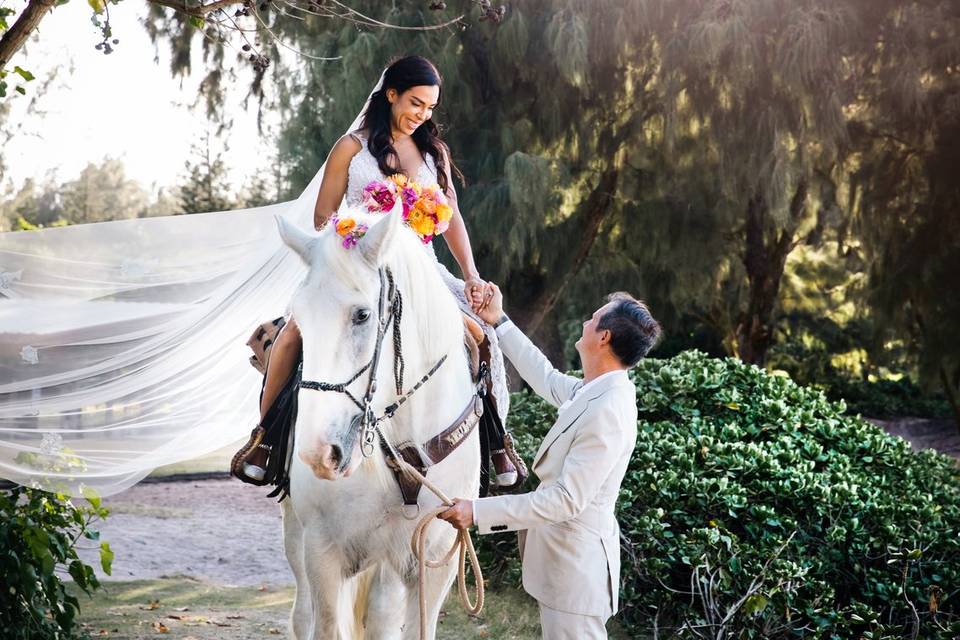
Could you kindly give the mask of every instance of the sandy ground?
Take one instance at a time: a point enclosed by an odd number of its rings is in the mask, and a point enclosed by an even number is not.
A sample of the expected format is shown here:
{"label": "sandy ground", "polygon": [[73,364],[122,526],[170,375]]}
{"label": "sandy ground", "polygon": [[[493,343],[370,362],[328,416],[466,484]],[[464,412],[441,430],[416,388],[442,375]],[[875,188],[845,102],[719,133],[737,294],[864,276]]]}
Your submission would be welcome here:
{"label": "sandy ground", "polygon": [[[106,498],[103,503],[111,510],[110,516],[98,525],[102,540],[109,542],[115,554],[111,580],[137,580],[179,575],[195,576],[223,585],[249,586],[293,584],[294,580],[282,550],[281,511],[275,500],[264,497],[270,490],[246,485],[232,478],[184,482],[143,482],[119,494]],[[95,567],[99,566],[98,555],[93,553],[84,557]]]}

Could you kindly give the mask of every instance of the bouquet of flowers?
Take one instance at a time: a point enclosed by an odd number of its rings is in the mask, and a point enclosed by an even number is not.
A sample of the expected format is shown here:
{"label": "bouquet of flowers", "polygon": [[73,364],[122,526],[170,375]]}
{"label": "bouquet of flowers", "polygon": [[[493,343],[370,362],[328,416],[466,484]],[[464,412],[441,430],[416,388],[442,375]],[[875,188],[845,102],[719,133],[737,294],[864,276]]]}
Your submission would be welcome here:
{"label": "bouquet of flowers", "polygon": [[[430,243],[434,237],[443,233],[448,229],[453,212],[439,186],[435,184],[422,186],[401,174],[395,174],[384,180],[371,181],[363,190],[364,197],[363,206],[367,212],[374,214],[385,214],[391,212],[399,199],[402,206],[403,222],[415,232],[424,244]],[[343,246],[347,248],[354,247],[368,230],[368,226],[350,217],[335,217],[332,221],[338,234],[343,238]]]}

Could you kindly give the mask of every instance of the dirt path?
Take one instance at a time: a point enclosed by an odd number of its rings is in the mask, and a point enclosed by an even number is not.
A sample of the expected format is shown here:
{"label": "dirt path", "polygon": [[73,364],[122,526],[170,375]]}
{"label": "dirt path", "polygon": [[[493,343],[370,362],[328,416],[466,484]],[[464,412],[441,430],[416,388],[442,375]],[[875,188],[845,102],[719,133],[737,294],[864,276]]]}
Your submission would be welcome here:
{"label": "dirt path", "polygon": [[916,451],[931,448],[943,454],[960,459],[960,432],[953,420],[938,420],[914,418],[902,418],[894,420],[869,419],[874,423],[884,429],[887,433],[901,437],[907,440]]}
{"label": "dirt path", "polygon": [[[108,542],[115,553],[112,580],[137,580],[179,575],[193,576],[224,585],[248,586],[293,584],[293,577],[283,553],[280,508],[275,501],[264,497],[269,490],[245,485],[235,480],[224,479],[184,482],[155,482],[141,483],[104,501],[112,513],[99,527],[101,539]],[[98,557],[94,554],[85,556],[93,566],[99,566]]]}

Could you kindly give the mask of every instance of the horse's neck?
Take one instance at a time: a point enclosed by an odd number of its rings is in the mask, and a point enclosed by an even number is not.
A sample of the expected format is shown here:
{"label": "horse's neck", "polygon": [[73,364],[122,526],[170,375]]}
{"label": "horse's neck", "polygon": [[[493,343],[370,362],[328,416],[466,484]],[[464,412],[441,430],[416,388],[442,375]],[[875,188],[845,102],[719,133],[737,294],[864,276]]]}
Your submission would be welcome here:
{"label": "horse's neck", "polygon": [[[405,404],[405,410],[398,411],[394,419],[393,435],[396,441],[410,441],[420,445],[435,436],[453,423],[463,410],[475,391],[470,379],[465,351],[462,346],[451,346],[446,359],[441,367]],[[435,362],[421,363],[422,370],[406,370],[407,390],[417,383]]]}

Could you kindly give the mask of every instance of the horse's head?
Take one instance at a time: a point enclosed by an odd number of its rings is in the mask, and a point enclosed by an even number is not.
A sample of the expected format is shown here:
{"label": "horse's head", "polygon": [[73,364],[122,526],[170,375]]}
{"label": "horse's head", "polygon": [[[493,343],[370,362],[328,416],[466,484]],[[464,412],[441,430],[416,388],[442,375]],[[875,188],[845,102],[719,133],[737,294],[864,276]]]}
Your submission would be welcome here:
{"label": "horse's head", "polygon": [[[294,298],[292,308],[303,338],[303,379],[335,384],[348,382],[372,358],[378,333],[381,290],[379,271],[399,230],[399,216],[391,215],[374,224],[354,248],[344,248],[338,235],[331,228],[317,236],[310,236],[278,217],[282,239],[307,263],[309,273]],[[368,369],[346,388],[351,394],[301,390],[296,432],[298,456],[319,478],[332,480],[350,475],[360,463],[360,410],[351,397],[362,402],[367,389]],[[381,365],[392,362],[390,345],[384,343],[379,364],[378,387],[389,386],[390,373]]]}
{"label": "horse's head", "polygon": [[[381,277],[389,267],[403,296],[403,353],[407,367],[417,371],[441,349],[448,350],[449,334],[456,345],[456,333],[450,335],[451,318],[460,332],[455,303],[451,296],[435,295],[445,289],[432,258],[423,250],[414,234],[402,226],[399,211],[388,215],[362,219],[370,228],[354,247],[346,248],[332,226],[315,236],[304,233],[283,219],[278,219],[281,235],[287,245],[300,255],[309,267],[308,275],[294,297],[292,309],[303,339],[303,379],[332,384],[347,383],[348,393],[300,389],[295,448],[300,459],[320,478],[332,480],[351,475],[361,463],[361,411],[354,400],[364,401],[371,369],[359,373],[372,359],[376,347],[382,296],[384,313],[389,308],[388,289]],[[376,367],[377,385],[371,406],[379,416],[386,405],[395,400],[393,327],[385,333]]]}

